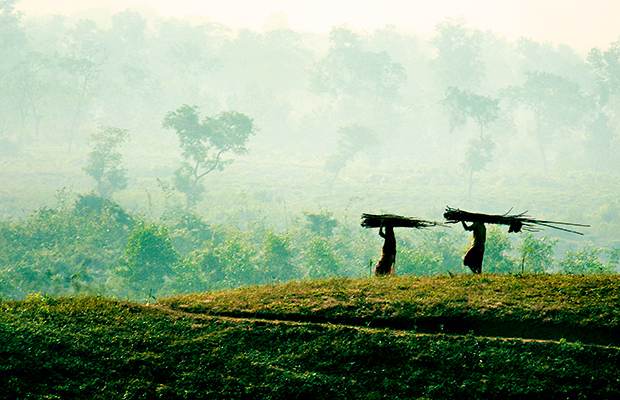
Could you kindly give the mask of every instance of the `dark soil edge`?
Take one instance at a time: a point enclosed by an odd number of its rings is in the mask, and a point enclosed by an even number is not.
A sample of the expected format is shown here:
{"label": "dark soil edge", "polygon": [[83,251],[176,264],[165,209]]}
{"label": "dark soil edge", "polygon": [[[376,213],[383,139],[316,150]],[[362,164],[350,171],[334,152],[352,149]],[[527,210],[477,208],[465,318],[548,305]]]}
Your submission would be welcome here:
{"label": "dark soil edge", "polygon": [[447,334],[468,335],[504,338],[514,338],[576,342],[605,346],[620,347],[620,328],[592,327],[577,326],[565,323],[542,322],[538,323],[503,319],[499,320],[491,319],[482,319],[462,316],[444,317],[390,318],[378,318],[326,317],[318,315],[285,314],[269,313],[252,313],[239,311],[229,312],[206,312],[202,310],[180,307],[173,307],[178,311],[211,316],[279,321],[288,321],[304,323],[329,323],[337,325],[348,325],[372,328],[393,329],[432,334]]}

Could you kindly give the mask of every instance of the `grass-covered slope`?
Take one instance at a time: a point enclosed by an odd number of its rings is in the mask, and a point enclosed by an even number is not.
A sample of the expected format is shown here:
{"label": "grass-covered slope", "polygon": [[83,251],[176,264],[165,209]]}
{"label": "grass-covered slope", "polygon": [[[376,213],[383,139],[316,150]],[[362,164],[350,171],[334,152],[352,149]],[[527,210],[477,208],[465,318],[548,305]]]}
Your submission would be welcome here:
{"label": "grass-covered slope", "polygon": [[[566,340],[541,340],[478,336],[477,323],[500,324],[508,320],[549,327],[553,324],[617,332],[620,281],[614,276],[573,277],[557,276],[496,277],[492,276],[460,276],[456,277],[335,280],[260,287],[163,299],[153,307],[94,297],[70,298],[35,298],[25,301],[0,302],[0,398],[30,399],[73,398],[81,399],[196,398],[221,399],[311,399],[360,398],[364,399],[523,398],[611,398],[620,391],[620,348]],[[444,323],[454,318],[469,322],[471,331],[463,335],[453,334],[439,323],[435,333],[406,330],[425,318],[437,318]]]}
{"label": "grass-covered slope", "polygon": [[444,332],[476,335],[581,341],[585,343],[620,346],[620,275],[597,275],[579,276],[557,275],[458,275],[434,277],[407,277],[351,280],[345,279],[245,288],[237,290],[172,297],[160,302],[173,308],[195,313],[241,317],[252,316],[290,320],[355,324],[359,325],[440,333]]}

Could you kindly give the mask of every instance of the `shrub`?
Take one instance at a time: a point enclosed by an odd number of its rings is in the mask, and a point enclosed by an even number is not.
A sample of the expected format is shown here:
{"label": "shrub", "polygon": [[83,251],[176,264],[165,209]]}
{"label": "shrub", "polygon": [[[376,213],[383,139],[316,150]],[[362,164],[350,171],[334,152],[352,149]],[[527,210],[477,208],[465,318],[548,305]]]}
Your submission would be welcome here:
{"label": "shrub", "polygon": [[582,274],[605,273],[611,272],[611,268],[602,262],[599,256],[602,250],[599,248],[590,246],[586,246],[580,251],[568,250],[563,259],[559,261],[560,272],[570,274]]}
{"label": "shrub", "polygon": [[548,270],[550,271],[554,262],[554,257],[553,250],[559,240],[555,239],[550,239],[545,236],[538,240],[532,233],[526,233],[521,236],[521,241],[518,247],[518,251],[521,256],[520,264],[521,272],[544,272]]}

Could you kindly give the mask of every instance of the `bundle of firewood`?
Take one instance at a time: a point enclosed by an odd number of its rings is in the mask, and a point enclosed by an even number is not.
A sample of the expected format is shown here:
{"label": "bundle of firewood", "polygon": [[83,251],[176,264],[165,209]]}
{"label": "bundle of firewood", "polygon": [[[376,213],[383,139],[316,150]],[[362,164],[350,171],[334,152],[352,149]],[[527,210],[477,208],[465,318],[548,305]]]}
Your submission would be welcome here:
{"label": "bundle of firewood", "polygon": [[364,213],[362,216],[361,226],[368,228],[378,228],[382,226],[402,227],[411,228],[424,228],[434,226],[444,226],[443,224],[438,222],[421,220],[416,218],[390,214],[368,214]]}
{"label": "bundle of firewood", "polygon": [[589,225],[554,221],[540,220],[528,217],[525,212],[518,214],[512,214],[507,213],[502,215],[498,215],[479,213],[473,213],[449,207],[447,207],[444,216],[448,223],[456,223],[461,221],[470,222],[480,222],[490,224],[501,224],[509,226],[509,232],[520,232],[521,230],[534,231],[539,231],[541,227],[546,227],[582,235],[583,233],[563,227],[555,226],[558,225],[584,227],[589,227]]}
{"label": "bundle of firewood", "polygon": [[[546,227],[577,234],[582,235],[584,234],[575,230],[566,228],[566,226],[583,227],[588,227],[591,225],[544,220],[540,220],[527,216],[525,212],[517,214],[512,214],[508,213],[501,215],[478,213],[474,213],[450,207],[446,207],[444,215],[446,223],[469,222],[481,222],[487,224],[500,224],[509,226],[508,232],[519,232],[523,230],[535,232],[540,230],[542,227]],[[412,217],[408,217],[392,214],[371,214],[363,213],[361,226],[368,228],[375,228],[391,226],[394,227],[417,228],[423,228],[437,226],[448,226],[439,222],[422,220]]]}

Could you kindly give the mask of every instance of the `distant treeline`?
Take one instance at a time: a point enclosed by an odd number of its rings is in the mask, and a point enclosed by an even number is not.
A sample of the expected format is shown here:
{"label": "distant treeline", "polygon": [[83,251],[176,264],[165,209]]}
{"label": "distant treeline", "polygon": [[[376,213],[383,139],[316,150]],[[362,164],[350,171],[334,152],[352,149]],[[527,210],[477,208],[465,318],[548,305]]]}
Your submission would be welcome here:
{"label": "distant treeline", "polygon": [[540,43],[524,38],[511,42],[492,33],[468,27],[465,19],[447,19],[435,27],[429,38],[388,25],[373,32],[358,32],[344,25],[324,35],[292,31],[285,22],[268,24],[263,30],[233,29],[218,23],[148,16],[129,10],[109,16],[102,11],[98,19],[110,22],[100,27],[92,18],[69,22],[61,14],[35,18],[15,12],[16,0],[0,3],[0,134],[2,158],[41,141],[66,143],[68,150],[80,145],[102,124],[128,130],[136,147],[156,146],[169,135],[161,127],[165,114],[184,104],[197,105],[206,116],[230,109],[250,115],[261,129],[256,143],[284,146],[302,139],[327,158],[326,171],[336,174],[364,147],[355,139],[373,140],[394,164],[409,162],[412,153],[419,163],[452,163],[473,176],[492,162],[509,167],[529,165],[544,171],[561,162],[576,168],[617,171],[620,82],[620,42],[611,43],[607,49],[593,48],[584,59],[568,46]]}

